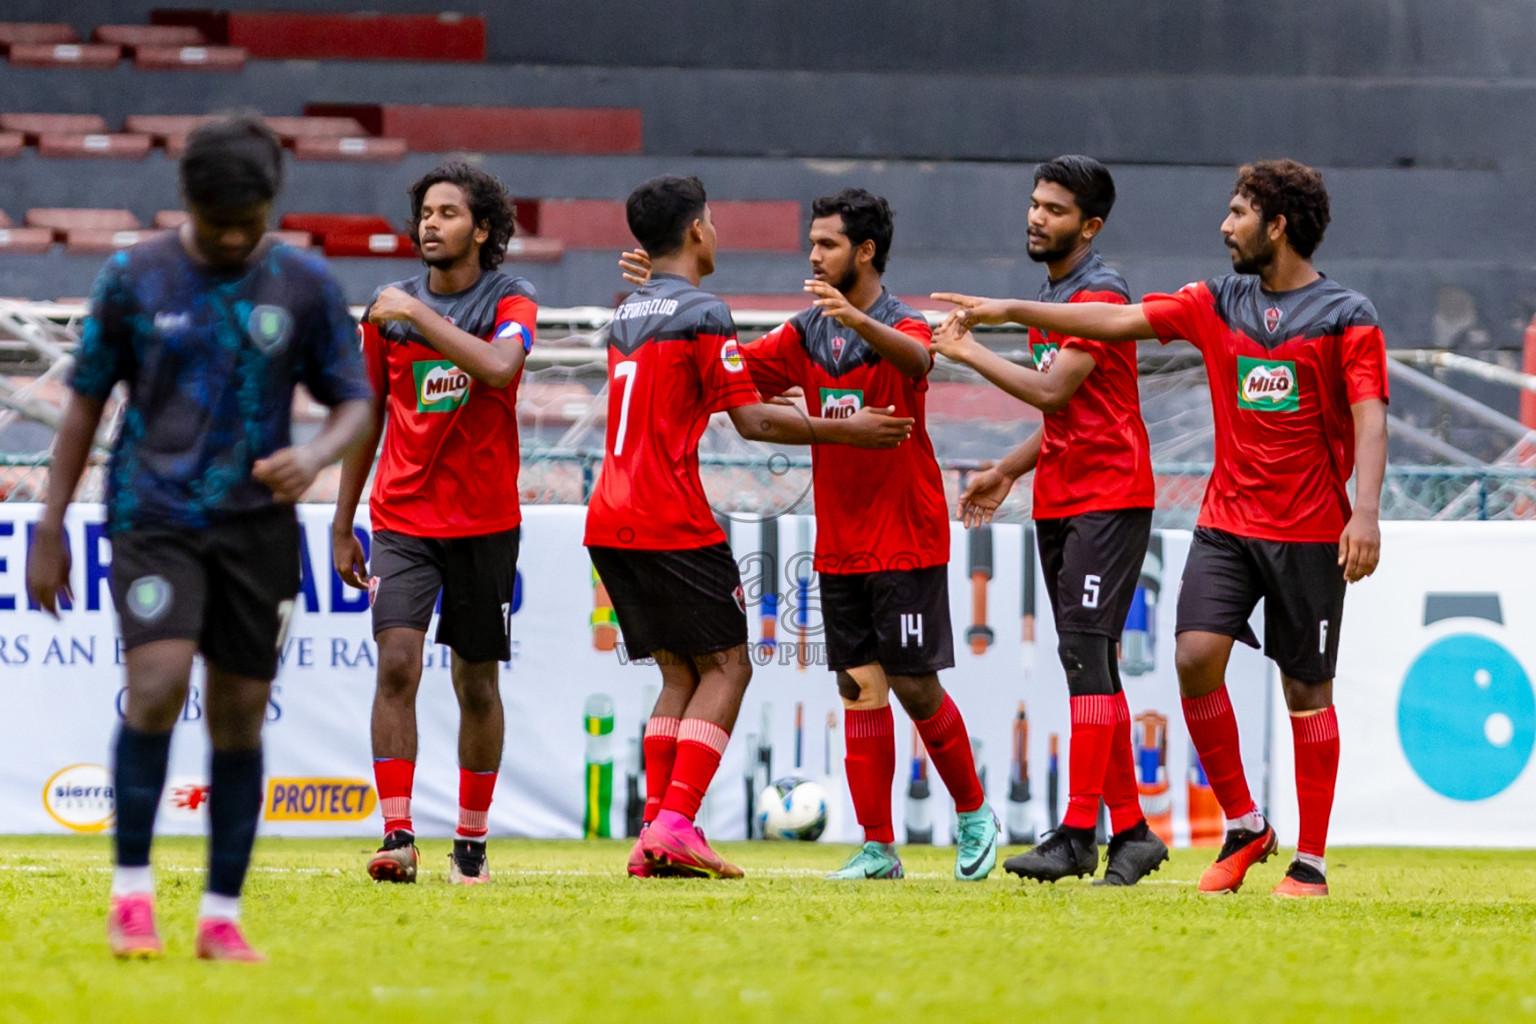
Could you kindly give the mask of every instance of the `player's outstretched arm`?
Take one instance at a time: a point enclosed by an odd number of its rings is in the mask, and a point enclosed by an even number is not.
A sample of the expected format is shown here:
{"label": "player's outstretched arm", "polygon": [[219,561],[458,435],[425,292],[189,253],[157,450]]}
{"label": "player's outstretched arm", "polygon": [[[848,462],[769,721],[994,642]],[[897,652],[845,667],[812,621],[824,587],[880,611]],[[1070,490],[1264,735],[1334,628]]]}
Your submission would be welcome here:
{"label": "player's outstretched arm", "polygon": [[1381,399],[1368,399],[1351,405],[1355,434],[1356,496],[1352,516],[1340,539],[1339,564],[1343,569],[1346,580],[1352,583],[1370,575],[1379,564],[1380,551],[1379,506],[1386,464],[1388,443],[1386,405]]}
{"label": "player's outstretched arm", "polygon": [[932,369],[932,356],[927,347],[916,338],[869,316],[850,302],[843,293],[828,282],[812,279],[805,281],[804,290],[816,298],[813,304],[825,316],[829,316],[858,333],[873,350],[905,376],[914,379],[921,379]]}
{"label": "player's outstretched arm", "polygon": [[996,325],[1012,323],[1061,334],[1104,341],[1122,341],[1158,338],[1140,304],[1128,305],[1101,302],[1055,303],[1024,300],[983,298],[956,293],[932,293],[933,299],[952,303],[960,307],[954,314],[959,325],[967,331],[978,324]]}
{"label": "player's outstretched arm", "polygon": [[959,512],[962,523],[968,528],[986,525],[991,522],[996,510],[1007,497],[1019,478],[1034,468],[1038,460],[1043,431],[1038,430],[996,464],[983,463],[979,469],[968,476],[966,488],[959,500]]}
{"label": "player's outstretched arm", "polygon": [[332,524],[332,547],[334,568],[343,582],[357,589],[368,589],[365,553],[354,531],[356,512],[364,486],[375,459],[384,428],[385,405],[380,401],[374,404],[361,444],[346,453],[342,461],[336,506]]}
{"label": "player's outstretched arm", "polygon": [[981,345],[968,330],[961,328],[955,315],[951,314],[934,334],[934,350],[949,359],[971,366],[990,382],[1015,397],[1047,413],[1061,410],[1096,366],[1094,356],[1080,348],[1061,348],[1047,373],[1017,365]]}
{"label": "player's outstretched arm", "polygon": [[354,446],[362,441],[373,413],[373,401],[365,399],[353,399],[342,402],[331,408],[318,433],[305,444],[286,447],[256,461],[252,467],[252,477],[271,489],[276,500],[287,504],[300,501],[321,469],[343,457]]}
{"label": "player's outstretched arm", "polygon": [[385,288],[370,306],[368,318],[376,326],[392,320],[409,323],[444,356],[474,379],[490,387],[501,388],[510,385],[524,365],[526,350],[522,334],[506,337],[495,337],[487,341],[463,331],[416,298],[397,288]]}
{"label": "player's outstretched arm", "polygon": [[819,418],[813,420],[796,407],[767,403],[754,403],[729,409],[729,415],[738,432],[744,439],[791,445],[840,444],[866,448],[893,448],[910,438],[914,422],[913,418],[893,416],[894,407],[879,409],[865,407],[851,417],[839,420]]}
{"label": "player's outstretched arm", "polygon": [[68,579],[71,561],[63,532],[65,514],[84,471],[93,440],[102,417],[105,400],[73,393],[70,397],[53,446],[43,515],[34,532],[28,552],[27,571],[27,588],[32,601],[53,617],[58,618],[58,595],[74,600]]}

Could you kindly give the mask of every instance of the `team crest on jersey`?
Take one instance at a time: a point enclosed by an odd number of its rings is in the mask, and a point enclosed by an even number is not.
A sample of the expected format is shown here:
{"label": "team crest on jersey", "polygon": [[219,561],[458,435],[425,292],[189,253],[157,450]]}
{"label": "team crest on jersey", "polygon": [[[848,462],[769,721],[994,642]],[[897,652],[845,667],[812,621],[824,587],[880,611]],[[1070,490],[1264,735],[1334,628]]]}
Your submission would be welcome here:
{"label": "team crest on jersey", "polygon": [[1039,343],[1030,345],[1036,370],[1040,372],[1047,372],[1055,361],[1059,353],[1059,345],[1052,343]]}
{"label": "team crest on jersey", "polygon": [[1238,357],[1238,404],[1240,408],[1269,412],[1296,411],[1299,407],[1299,389],[1295,363],[1291,361],[1277,361]]}
{"label": "team crest on jersey", "polygon": [[727,340],[723,345],[720,351],[720,359],[722,364],[727,371],[733,373],[740,373],[745,367],[744,358],[737,340],[733,338]]}
{"label": "team crest on jersey", "polygon": [[275,305],[262,304],[254,307],[247,318],[246,327],[248,336],[265,355],[273,355],[287,345],[292,331],[292,319],[287,310]]}
{"label": "team crest on jersey", "polygon": [[842,389],[820,388],[822,418],[830,419],[846,419],[851,417],[863,408],[864,395],[862,389]]}
{"label": "team crest on jersey", "polygon": [[1279,326],[1282,318],[1282,310],[1276,306],[1271,306],[1265,309],[1264,315],[1266,330],[1270,333],[1274,333]]}
{"label": "team crest on jersey", "polygon": [[413,363],[413,370],[418,396],[417,412],[436,413],[452,412],[464,404],[468,397],[470,388],[470,377],[448,360],[434,360]]}

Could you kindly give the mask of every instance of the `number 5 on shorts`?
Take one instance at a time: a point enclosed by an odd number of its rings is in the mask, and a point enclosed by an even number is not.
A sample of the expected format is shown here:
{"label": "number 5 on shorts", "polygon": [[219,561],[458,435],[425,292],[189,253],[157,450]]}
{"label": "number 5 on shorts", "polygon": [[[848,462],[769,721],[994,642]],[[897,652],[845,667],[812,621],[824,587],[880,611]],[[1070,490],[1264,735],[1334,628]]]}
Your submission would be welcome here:
{"label": "number 5 on shorts", "polygon": [[1081,605],[1086,608],[1095,609],[1099,606],[1101,575],[1086,575],[1084,579],[1084,593]]}

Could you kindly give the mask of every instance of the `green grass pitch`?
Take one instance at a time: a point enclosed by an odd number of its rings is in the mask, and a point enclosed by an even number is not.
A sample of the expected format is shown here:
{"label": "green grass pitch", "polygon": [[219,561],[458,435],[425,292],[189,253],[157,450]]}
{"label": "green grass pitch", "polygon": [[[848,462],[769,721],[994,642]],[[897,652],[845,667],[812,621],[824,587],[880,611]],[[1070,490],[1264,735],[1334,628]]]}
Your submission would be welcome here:
{"label": "green grass pitch", "polygon": [[160,920],[169,955],[159,962],[115,963],[103,944],[109,858],[107,838],[0,838],[0,1022],[225,1022],[554,1021],[759,1022],[1048,1021],[1499,1021],[1536,1018],[1536,853],[1343,849],[1330,854],[1332,899],[1289,903],[1267,895],[1283,871],[1283,857],[1259,867],[1237,896],[1201,897],[1193,886],[1211,851],[1179,851],[1150,884],[1131,890],[1094,889],[1085,882],[1026,886],[999,871],[984,884],[956,884],[949,850],[908,848],[906,881],[839,885],[819,879],[845,856],[844,848],[805,844],[722,844],[749,872],[745,882],[637,881],[623,875],[626,843],[492,841],[492,885],[452,889],[444,883],[447,842],[426,841],[419,885],[377,886],[363,875],[370,840],[262,840],[247,888],[245,919],[252,941],[272,958],[266,965],[204,964],[191,957],[191,927],[202,880],[203,843],[173,838],[156,843]]}

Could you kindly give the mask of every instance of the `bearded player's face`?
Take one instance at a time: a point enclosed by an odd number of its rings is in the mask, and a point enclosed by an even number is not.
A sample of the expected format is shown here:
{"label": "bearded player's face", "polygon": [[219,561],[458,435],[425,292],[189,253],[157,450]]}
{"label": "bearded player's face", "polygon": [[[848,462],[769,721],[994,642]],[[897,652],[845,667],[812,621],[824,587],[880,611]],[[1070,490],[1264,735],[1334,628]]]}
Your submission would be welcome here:
{"label": "bearded player's face", "polygon": [[431,185],[424,195],[416,228],[418,245],[423,260],[428,266],[442,270],[470,259],[478,261],[478,248],[488,236],[488,231],[476,226],[470,206],[461,188],[455,184],[441,182]]}
{"label": "bearded player's face", "polygon": [[1027,253],[1035,262],[1052,262],[1069,256],[1085,241],[1084,232],[1086,221],[1073,193],[1059,184],[1047,181],[1039,181],[1032,192],[1028,221]]}
{"label": "bearded player's face", "polygon": [[1270,237],[1270,223],[1264,220],[1261,213],[1247,197],[1238,194],[1230,201],[1228,214],[1221,227],[1225,244],[1229,247],[1234,271],[1241,274],[1259,274],[1274,260],[1279,241]]}
{"label": "bearded player's face", "polygon": [[844,224],[841,215],[833,215],[812,220],[809,238],[811,244],[810,263],[814,278],[831,284],[845,295],[857,284],[859,274],[855,248],[844,231]]}

